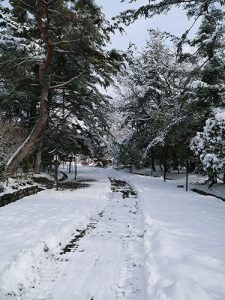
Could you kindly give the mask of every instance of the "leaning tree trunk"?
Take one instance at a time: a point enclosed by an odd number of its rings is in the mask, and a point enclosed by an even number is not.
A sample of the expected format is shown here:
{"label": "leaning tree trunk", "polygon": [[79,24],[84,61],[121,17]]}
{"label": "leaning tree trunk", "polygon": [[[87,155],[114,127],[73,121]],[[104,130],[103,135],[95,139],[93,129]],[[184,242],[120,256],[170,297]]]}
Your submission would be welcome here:
{"label": "leaning tree trunk", "polygon": [[24,158],[28,156],[36,142],[43,133],[46,127],[48,116],[47,100],[48,98],[48,87],[46,86],[47,87],[43,87],[41,92],[40,111],[39,118],[29,136],[17,150],[10,159],[7,164],[6,169],[6,174],[11,175],[15,173],[19,165],[23,160]]}
{"label": "leaning tree trunk", "polygon": [[[47,53],[45,58],[39,66],[39,82],[41,91],[40,106],[39,113],[39,117],[35,125],[28,138],[24,142],[17,150],[12,156],[9,160],[6,166],[6,172],[8,176],[15,173],[19,165],[23,160],[31,151],[36,142],[41,136],[45,130],[48,118],[49,112],[48,102],[49,90],[49,86],[47,78],[47,74],[48,68],[52,60],[53,52],[53,42],[48,33],[49,29],[48,27],[50,21],[48,12],[50,3],[54,3],[54,0],[48,2],[41,0],[36,0],[36,21],[39,32],[47,48]],[[44,13],[47,20],[47,25],[43,23]]]}

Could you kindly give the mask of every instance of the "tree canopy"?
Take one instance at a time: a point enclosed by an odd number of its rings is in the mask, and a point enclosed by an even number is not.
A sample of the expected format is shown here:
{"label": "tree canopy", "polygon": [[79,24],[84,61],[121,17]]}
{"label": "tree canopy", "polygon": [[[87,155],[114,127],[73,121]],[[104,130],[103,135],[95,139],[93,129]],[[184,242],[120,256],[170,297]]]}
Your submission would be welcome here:
{"label": "tree canopy", "polygon": [[[190,20],[190,26],[180,38],[167,33],[151,30],[149,39],[143,51],[139,55],[128,52],[128,61],[129,69],[123,77],[123,81],[127,89],[122,96],[126,102],[122,109],[126,117],[126,122],[130,124],[132,131],[121,146],[121,156],[126,148],[140,155],[132,155],[141,163],[150,156],[153,160],[156,152],[162,159],[173,157],[173,161],[180,157],[184,160],[186,156],[194,155],[190,153],[190,144],[197,132],[201,132],[205,122],[214,116],[215,109],[223,109],[225,102],[225,63],[224,59],[225,49],[224,43],[225,33],[224,19],[225,15],[224,6],[224,1],[181,1],[164,0],[160,1],[150,1],[136,9],[129,9],[113,19],[118,23],[122,22],[127,25],[141,17],[150,18],[158,14],[166,13],[174,7],[179,7],[183,9]],[[194,37],[189,34],[197,20],[199,25]]]}

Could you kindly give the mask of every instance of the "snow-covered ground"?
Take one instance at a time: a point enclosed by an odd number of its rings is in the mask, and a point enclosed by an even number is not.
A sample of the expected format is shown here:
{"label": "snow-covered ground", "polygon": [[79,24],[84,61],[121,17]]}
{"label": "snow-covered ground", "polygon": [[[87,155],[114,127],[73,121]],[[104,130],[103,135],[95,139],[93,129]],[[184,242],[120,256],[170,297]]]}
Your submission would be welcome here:
{"label": "snow-covered ground", "polygon": [[[225,200],[225,184],[221,183],[217,183],[213,185],[213,186],[209,188],[208,181],[208,176],[200,174],[189,173],[188,176],[188,187],[189,189],[193,189],[204,192],[209,194]],[[176,184],[177,184],[184,187],[182,188],[186,188],[186,171],[187,170],[183,169],[178,173],[177,171],[170,171],[170,172],[166,174],[166,180],[175,180]],[[158,170],[154,172],[152,172],[151,168],[137,169],[136,170],[133,166],[132,169],[132,173],[137,174],[156,177],[163,177],[163,171]],[[131,171],[127,168],[122,170],[129,173]]]}
{"label": "snow-covered ground", "polygon": [[[77,176],[98,180],[89,182],[90,187],[73,191],[62,191],[46,190],[4,207],[0,208],[0,234],[1,238],[0,257],[0,300],[92,300],[114,300],[118,299],[141,300],[225,300],[225,237],[224,233],[225,223],[225,203],[215,198],[196,194],[191,191],[187,192],[183,189],[178,189],[176,181],[163,182],[161,178],[148,177],[107,169],[80,167]],[[120,192],[111,191],[108,177],[124,180],[137,191],[137,198],[134,193],[125,199]]]}
{"label": "snow-covered ground", "polygon": [[170,181],[163,183],[161,178],[148,178],[141,176],[125,175],[137,190],[139,195],[139,202],[141,200],[144,217],[145,238],[144,238],[146,262],[146,273],[147,279],[148,299],[167,300],[165,299],[176,300],[220,300],[225,299],[225,238],[224,234],[225,222],[225,203],[213,197],[204,196],[178,189],[176,181]]}
{"label": "snow-covered ground", "polygon": [[[88,189],[79,189],[75,191],[59,191],[49,190],[43,191],[35,195],[27,197],[14,203],[1,208],[0,211],[0,235],[1,239],[0,256],[0,299],[24,299],[24,292],[37,284],[41,279],[40,265],[47,262],[46,258],[59,252],[62,247],[70,240],[72,234],[78,229],[85,228],[90,219],[94,217],[106,204],[110,196],[110,185],[107,178],[103,176],[96,170],[94,177],[99,180],[92,183]],[[85,177],[93,178],[93,174],[84,174]],[[9,293],[8,297],[4,296]]]}

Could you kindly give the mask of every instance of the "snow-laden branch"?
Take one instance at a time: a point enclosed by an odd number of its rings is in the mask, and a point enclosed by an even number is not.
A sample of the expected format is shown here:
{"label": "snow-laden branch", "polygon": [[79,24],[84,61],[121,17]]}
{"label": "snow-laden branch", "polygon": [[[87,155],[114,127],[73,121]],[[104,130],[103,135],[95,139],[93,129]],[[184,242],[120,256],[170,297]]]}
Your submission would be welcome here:
{"label": "snow-laden branch", "polygon": [[51,89],[55,89],[64,87],[75,80],[79,78],[84,72],[83,70],[82,72],[81,72],[77,75],[73,77],[69,80],[60,84],[48,87]]}
{"label": "snow-laden branch", "polygon": [[74,40],[64,40],[54,43],[54,46],[58,46],[59,45],[69,43],[67,44],[74,42],[79,42],[80,40],[81,39],[78,39]]}
{"label": "snow-laden branch", "polygon": [[148,153],[150,149],[158,144],[164,144],[166,136],[167,136],[170,131],[172,127],[178,124],[182,121],[186,119],[186,116],[182,116],[176,119],[173,123],[168,125],[164,130],[160,132],[160,134],[151,141],[148,145],[143,155],[143,159],[145,159],[146,158]]}

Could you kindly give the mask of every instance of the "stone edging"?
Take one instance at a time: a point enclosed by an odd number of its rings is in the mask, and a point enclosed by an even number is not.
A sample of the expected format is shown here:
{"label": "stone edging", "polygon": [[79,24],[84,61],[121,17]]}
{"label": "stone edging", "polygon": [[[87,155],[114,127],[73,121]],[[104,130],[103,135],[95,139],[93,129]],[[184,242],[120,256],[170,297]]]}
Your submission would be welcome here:
{"label": "stone edging", "polygon": [[2,207],[9,204],[14,202],[18,200],[27,196],[29,196],[37,193],[42,190],[36,185],[34,186],[33,186],[21,189],[11,193],[4,194],[1,196],[0,197],[0,207]]}
{"label": "stone edging", "polygon": [[191,188],[190,190],[196,193],[206,196],[211,196],[219,199],[223,201],[225,201],[225,198],[218,196],[215,194],[205,191],[200,190],[195,188]]}

